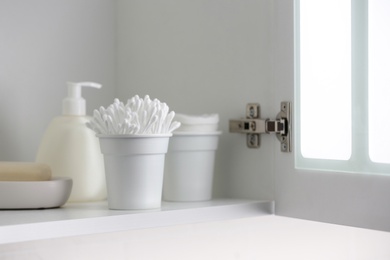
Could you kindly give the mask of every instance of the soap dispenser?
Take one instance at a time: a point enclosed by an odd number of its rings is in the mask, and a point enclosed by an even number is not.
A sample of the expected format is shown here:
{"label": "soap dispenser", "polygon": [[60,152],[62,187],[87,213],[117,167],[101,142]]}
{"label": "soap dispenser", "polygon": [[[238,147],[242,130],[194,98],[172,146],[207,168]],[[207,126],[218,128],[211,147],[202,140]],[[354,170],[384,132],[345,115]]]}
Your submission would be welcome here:
{"label": "soap dispenser", "polygon": [[63,100],[62,107],[63,115],[54,118],[49,125],[44,135],[37,154],[36,161],[48,164],[51,168],[53,177],[68,177],[73,179],[73,186],[69,201],[75,202],[98,201],[106,198],[106,188],[103,156],[100,151],[99,141],[94,132],[86,126],[86,122],[90,121],[91,117],[86,116],[86,104],[85,100],[81,95],[81,91],[82,87],[86,87],[101,88],[101,85],[93,82],[81,82],[77,83],[68,83],[68,96]]}

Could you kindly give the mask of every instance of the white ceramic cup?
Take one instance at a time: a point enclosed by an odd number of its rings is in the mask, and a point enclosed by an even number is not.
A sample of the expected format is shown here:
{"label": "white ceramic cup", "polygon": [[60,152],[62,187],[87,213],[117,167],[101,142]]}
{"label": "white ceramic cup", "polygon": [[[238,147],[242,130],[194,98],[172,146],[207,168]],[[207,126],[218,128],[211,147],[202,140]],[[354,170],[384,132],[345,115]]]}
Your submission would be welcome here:
{"label": "white ceramic cup", "polygon": [[198,201],[205,201],[212,199],[212,191],[214,172],[215,153],[217,149],[219,136],[222,132],[193,133],[187,132],[174,132],[173,136],[170,141],[165,167],[164,178],[163,199],[167,201],[179,201],[183,202]]}
{"label": "white ceramic cup", "polygon": [[171,134],[165,135],[97,135],[99,138],[101,150],[104,156],[105,171],[106,177],[108,197],[108,205],[110,209],[128,209],[132,210],[147,209],[153,209],[161,207],[163,181],[165,154],[167,153],[169,141]]}

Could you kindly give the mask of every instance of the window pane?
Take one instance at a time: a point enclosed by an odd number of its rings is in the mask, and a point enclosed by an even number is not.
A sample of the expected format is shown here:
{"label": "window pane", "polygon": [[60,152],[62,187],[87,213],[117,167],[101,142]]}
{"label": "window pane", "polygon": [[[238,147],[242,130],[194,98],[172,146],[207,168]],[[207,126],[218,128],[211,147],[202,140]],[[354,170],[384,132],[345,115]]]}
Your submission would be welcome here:
{"label": "window pane", "polygon": [[300,72],[301,136],[301,151],[303,156],[308,158],[347,160],[351,157],[351,0],[300,0],[300,25],[299,29],[300,37],[299,45]]}
{"label": "window pane", "polygon": [[369,94],[369,153],[372,161],[382,163],[390,163],[390,154],[389,150],[390,144],[390,122],[389,118],[390,114],[390,0],[368,0],[369,7],[369,11],[368,15],[369,23],[368,31],[369,35]]}

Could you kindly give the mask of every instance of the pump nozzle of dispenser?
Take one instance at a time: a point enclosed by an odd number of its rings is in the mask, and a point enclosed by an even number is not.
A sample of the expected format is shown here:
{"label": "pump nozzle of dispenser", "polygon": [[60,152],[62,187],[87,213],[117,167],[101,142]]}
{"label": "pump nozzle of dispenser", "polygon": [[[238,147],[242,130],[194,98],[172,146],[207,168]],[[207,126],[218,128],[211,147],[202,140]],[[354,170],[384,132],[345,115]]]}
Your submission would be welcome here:
{"label": "pump nozzle of dispenser", "polygon": [[81,88],[84,87],[91,87],[99,89],[103,86],[102,85],[97,83],[91,82],[79,82],[77,83],[69,82],[67,83],[68,89],[68,95],[67,97],[63,99],[63,102],[62,107],[63,115],[71,115],[82,116],[86,114],[86,104],[85,100],[81,95]]}

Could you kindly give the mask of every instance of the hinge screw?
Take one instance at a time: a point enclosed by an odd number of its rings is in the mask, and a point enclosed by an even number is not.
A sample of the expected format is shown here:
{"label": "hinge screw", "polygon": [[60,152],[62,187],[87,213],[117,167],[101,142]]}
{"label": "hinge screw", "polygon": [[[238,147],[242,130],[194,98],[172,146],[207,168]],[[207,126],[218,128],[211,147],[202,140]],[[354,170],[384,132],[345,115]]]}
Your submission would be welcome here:
{"label": "hinge screw", "polygon": [[287,151],[287,144],[286,143],[282,143],[281,146],[282,151]]}
{"label": "hinge screw", "polygon": [[251,146],[254,146],[255,144],[255,137],[252,133],[249,137],[249,142]]}
{"label": "hinge screw", "polygon": [[252,105],[249,109],[249,114],[250,118],[253,118],[255,115],[255,109]]}
{"label": "hinge screw", "polygon": [[248,147],[253,148],[257,148],[259,145],[259,138],[257,134],[248,134],[247,137],[247,141]]}

